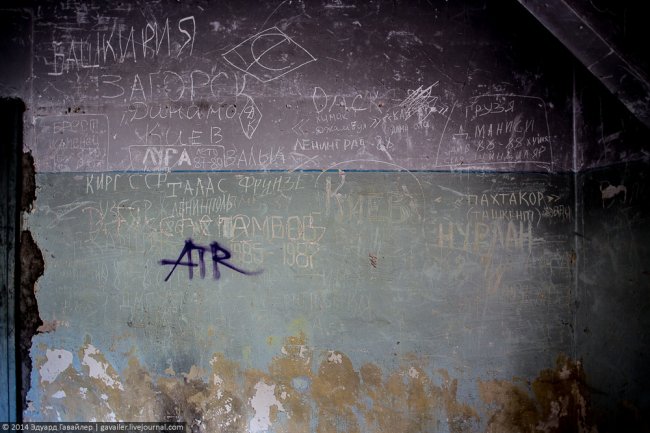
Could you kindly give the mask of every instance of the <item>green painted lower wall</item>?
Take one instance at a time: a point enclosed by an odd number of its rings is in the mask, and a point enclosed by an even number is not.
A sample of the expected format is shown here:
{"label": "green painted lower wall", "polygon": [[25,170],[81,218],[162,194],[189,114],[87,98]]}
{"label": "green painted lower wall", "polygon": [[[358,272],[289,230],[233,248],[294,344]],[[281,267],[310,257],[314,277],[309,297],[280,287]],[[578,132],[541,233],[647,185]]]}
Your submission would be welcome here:
{"label": "green painted lower wall", "polygon": [[[574,408],[585,404],[580,388],[581,366],[571,361],[575,266],[572,175],[492,173],[335,172],[148,173],[38,174],[39,200],[28,222],[45,259],[46,273],[39,281],[37,297],[44,329],[34,340],[31,404],[25,415],[30,420],[64,420],[176,419],[231,431],[383,431],[391,424],[405,431],[512,431],[523,426],[577,425]],[[509,411],[530,412],[525,419],[511,420]]]}
{"label": "green painted lower wall", "polygon": [[647,391],[650,386],[650,378],[647,367],[650,363],[650,338],[648,334],[650,327],[650,206],[648,202],[648,163],[639,162],[614,166],[582,173],[578,177],[578,188],[582,205],[580,221],[579,277],[577,282],[579,307],[577,311],[576,326],[577,355],[583,359],[588,385],[593,391],[593,404],[601,431],[618,431],[641,432],[650,431],[650,425],[644,416],[650,407],[650,399]]}

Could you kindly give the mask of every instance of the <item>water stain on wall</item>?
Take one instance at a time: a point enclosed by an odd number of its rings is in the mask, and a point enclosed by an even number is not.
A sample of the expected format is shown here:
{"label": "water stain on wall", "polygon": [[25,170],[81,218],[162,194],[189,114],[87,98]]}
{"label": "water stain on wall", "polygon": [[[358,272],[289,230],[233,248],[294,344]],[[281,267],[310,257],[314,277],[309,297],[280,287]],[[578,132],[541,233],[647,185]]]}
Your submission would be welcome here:
{"label": "water stain on wall", "polygon": [[597,432],[592,423],[588,405],[584,372],[579,362],[574,362],[561,355],[557,360],[555,369],[545,369],[530,383],[519,384],[502,380],[480,381],[478,385],[481,398],[485,403],[491,406],[487,423],[487,432],[511,432],[509,431],[554,433],[567,432]]}
{"label": "water stain on wall", "polygon": [[322,432],[419,432],[438,431],[446,425],[451,433],[476,432],[596,432],[590,423],[581,364],[561,356],[554,369],[543,370],[531,383],[500,380],[478,381],[477,386],[481,400],[475,407],[458,400],[458,380],[444,370],[430,371],[427,361],[415,355],[404,356],[398,367],[388,373],[373,363],[362,364],[357,370],[349,356],[336,350],[317,353],[308,345],[304,334],[285,338],[281,351],[264,371],[242,367],[219,353],[213,355],[208,372],[195,365],[186,373],[178,373],[169,368],[161,375],[154,375],[141,365],[134,353],[128,353],[128,366],[119,374],[88,338],[76,354],[60,349],[41,347],[46,356],[36,360],[40,383],[39,418],[86,421],[91,413],[96,421],[139,421],[156,420],[183,421],[195,432],[260,432],[294,433],[311,431]]}

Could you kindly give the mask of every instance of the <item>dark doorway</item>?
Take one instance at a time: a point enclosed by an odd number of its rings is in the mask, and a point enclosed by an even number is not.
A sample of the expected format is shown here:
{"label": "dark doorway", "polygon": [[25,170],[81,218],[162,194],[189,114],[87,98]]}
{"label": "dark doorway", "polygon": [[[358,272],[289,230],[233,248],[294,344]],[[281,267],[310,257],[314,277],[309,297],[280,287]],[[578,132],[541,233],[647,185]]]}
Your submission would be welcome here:
{"label": "dark doorway", "polygon": [[17,397],[21,388],[21,375],[16,368],[21,365],[21,357],[18,345],[20,330],[17,326],[18,286],[20,271],[19,248],[20,244],[21,178],[23,127],[23,114],[26,106],[20,99],[2,99],[0,103],[0,271],[0,421],[20,421],[22,412],[21,399]]}

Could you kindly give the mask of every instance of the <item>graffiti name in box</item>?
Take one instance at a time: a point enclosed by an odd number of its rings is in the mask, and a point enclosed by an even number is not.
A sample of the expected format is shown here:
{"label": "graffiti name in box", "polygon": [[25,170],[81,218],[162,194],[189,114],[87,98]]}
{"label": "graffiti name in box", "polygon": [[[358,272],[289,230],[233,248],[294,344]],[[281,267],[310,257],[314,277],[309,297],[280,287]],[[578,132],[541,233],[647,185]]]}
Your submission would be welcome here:
{"label": "graffiti name in box", "polygon": [[83,69],[94,68],[100,68],[106,65],[123,63],[127,61],[135,63],[142,59],[161,57],[180,58],[182,53],[191,57],[196,36],[196,24],[194,16],[187,16],[171,22],[167,18],[162,23],[155,20],[149,21],[142,27],[131,26],[130,30],[118,23],[116,18],[111,31],[98,31],[94,34],[80,35],[78,39],[68,34],[63,40],[52,40],[52,59],[50,63],[52,70],[47,74],[51,76],[58,76]]}
{"label": "graffiti name in box", "polygon": [[379,96],[378,91],[366,91],[362,93],[357,92],[348,95],[334,94],[328,94],[323,88],[316,86],[312,94],[312,101],[317,113],[317,123],[326,123],[343,120],[347,120],[350,114],[354,114],[368,110],[370,112],[375,111],[381,113],[381,102],[379,102]]}
{"label": "graffiti name in box", "polygon": [[81,208],[81,212],[87,218],[89,231],[90,234],[94,234],[101,233],[106,235],[111,234],[119,234],[123,231],[130,229],[136,229],[141,230],[147,227],[152,227],[159,223],[155,211],[152,210],[153,203],[148,200],[139,200],[123,199],[121,200],[109,200],[94,202],[86,202],[89,204]]}
{"label": "graffiti name in box", "polygon": [[163,173],[128,174],[91,173],[85,176],[85,194],[94,194],[101,191],[114,192],[124,188],[128,188],[133,191],[140,190],[147,190],[162,191],[166,193],[165,197],[172,198],[183,196],[198,197],[211,197],[218,193],[226,193],[222,186],[225,179],[206,175],[186,178],[176,177]]}
{"label": "graffiti name in box", "polygon": [[515,109],[515,100],[510,97],[505,96],[499,97],[492,97],[488,96],[482,97],[480,96],[473,99],[465,108],[465,117],[474,120],[480,117],[492,114],[513,113]]}
{"label": "graffiti name in box", "polygon": [[238,258],[241,262],[248,265],[253,264],[259,265],[264,263],[265,253],[263,246],[260,242],[254,242],[250,240],[231,242],[232,251]]}
{"label": "graffiti name in box", "polygon": [[304,184],[301,184],[302,174],[298,172],[297,176],[288,176],[284,175],[274,176],[266,176],[236,175],[240,189],[244,195],[250,194],[254,197],[264,197],[277,193],[281,195],[290,192],[304,189]]}
{"label": "graffiti name in box", "polygon": [[106,169],[109,140],[109,130],[108,119],[106,115],[85,114],[72,114],[63,116],[49,116],[36,118],[37,136],[37,151],[39,155],[39,160],[44,161],[44,170],[63,171],[75,171],[89,169]]}
{"label": "graffiti name in box", "polygon": [[[313,269],[316,256],[321,246],[316,242],[302,242],[290,241],[282,244],[282,264],[289,267],[294,268]],[[248,240],[242,241],[234,241],[230,243],[233,252],[241,263],[248,265],[260,265],[264,264],[265,258],[273,253],[265,251],[262,243]]]}
{"label": "graffiti name in box", "polygon": [[234,240],[257,239],[263,238],[267,240],[282,239],[293,241],[320,242],[326,232],[326,227],[318,226],[315,220],[319,213],[311,213],[308,215],[294,216],[267,215],[263,217],[258,217],[239,214],[232,217],[219,217],[219,223],[221,230],[221,235],[226,238]]}
{"label": "graffiti name in box", "polygon": [[535,124],[534,119],[521,120],[517,118],[509,121],[492,123],[476,123],[474,126],[474,138],[489,138],[502,135],[525,134],[533,131]]}
{"label": "graffiti name in box", "polygon": [[191,218],[187,216],[180,217],[176,215],[160,218],[159,230],[162,237],[168,238],[172,238],[180,236],[210,236],[213,231],[213,225],[216,230],[215,220],[208,215],[204,215]]}
{"label": "graffiti name in box", "polygon": [[134,145],[129,147],[132,167],[143,169],[165,169],[169,168],[194,169],[218,169],[230,167],[243,168],[268,165],[277,162],[284,162],[284,155],[280,149],[265,151],[260,150],[256,152],[252,146],[248,152],[244,150],[226,149],[222,146],[154,146]]}
{"label": "graffiti name in box", "polygon": [[557,201],[560,197],[556,195],[544,193],[543,191],[518,191],[514,192],[507,192],[476,194],[469,194],[465,195],[465,200],[470,206],[477,205],[483,207],[523,206],[528,207],[532,207],[545,206]]}
{"label": "graffiti name in box", "polygon": [[139,141],[139,145],[158,146],[192,146],[215,145],[219,143],[223,140],[222,131],[221,127],[213,126],[205,129],[201,128],[195,129],[176,129],[169,127],[162,126],[158,123],[152,124],[147,123],[145,129],[135,129],[135,134]]}
{"label": "graffiti name in box", "polygon": [[572,221],[572,214],[571,207],[566,205],[560,204],[559,205],[545,206],[541,215],[545,218],[553,219],[557,219],[565,221]]}
{"label": "graffiti name in box", "polygon": [[131,165],[134,169],[148,169],[181,168],[192,168],[206,155],[217,152],[214,147],[206,146],[161,146],[131,145],[129,150]]}
{"label": "graffiti name in box", "polygon": [[541,146],[530,149],[517,150],[517,151],[508,150],[497,152],[493,150],[498,143],[492,140],[485,142],[481,141],[476,143],[476,149],[473,149],[469,144],[465,143],[464,147],[453,147],[447,154],[445,158],[441,160],[442,164],[466,165],[474,163],[479,164],[512,164],[530,162],[542,164],[548,164],[552,163],[543,159],[543,156],[550,155],[546,146]]}
{"label": "graffiti name in box", "polygon": [[78,118],[68,119],[66,118],[54,121],[53,126],[53,134],[73,133],[80,134],[100,134],[103,128],[100,125],[100,119],[94,116],[87,118]]}
{"label": "graffiti name in box", "polygon": [[541,98],[513,95],[483,95],[471,99],[464,110],[457,110],[453,118],[455,126],[446,130],[445,134],[451,136],[450,146],[447,151],[449,158],[448,162],[471,162],[488,163],[495,162],[512,163],[533,161],[551,163],[551,143],[545,103]]}
{"label": "graffiti name in box", "polygon": [[327,151],[350,150],[359,150],[365,148],[366,144],[363,138],[353,139],[340,139],[338,138],[326,140],[302,139],[298,138],[296,141],[293,150],[295,151],[299,150],[304,151]]}
{"label": "graffiti name in box", "polygon": [[489,209],[491,210],[471,211],[467,214],[474,219],[486,221],[499,220],[504,220],[511,221],[509,220],[526,221],[534,221],[536,214],[534,211],[528,210],[497,209]]}
{"label": "graffiti name in box", "polygon": [[329,311],[344,312],[358,319],[371,320],[374,316],[372,309],[372,299],[370,295],[354,291],[339,292],[321,288],[313,290],[307,291],[300,293],[282,293],[278,295],[278,308],[289,310],[299,308],[303,311],[309,311],[311,319],[321,320],[317,317]]}
{"label": "graffiti name in box", "polygon": [[271,146],[262,148],[254,145],[238,149],[226,147],[222,145],[208,146],[154,146],[134,145],[129,147],[132,169],[153,170],[177,168],[181,169],[204,170],[237,169],[264,168],[277,164],[285,164],[284,148]]}
{"label": "graffiti name in box", "polygon": [[211,215],[217,215],[223,212],[229,212],[237,208],[238,201],[236,196],[224,193],[215,197],[203,198],[185,198],[173,202],[171,213],[171,217],[177,217],[181,218]]}
{"label": "graffiti name in box", "polygon": [[326,215],[334,214],[346,221],[355,221],[359,223],[366,221],[372,221],[387,222],[393,224],[401,224],[412,218],[420,218],[420,213],[418,202],[415,196],[411,194],[406,186],[402,186],[402,191],[383,192],[359,194],[343,193],[338,192],[342,184],[334,187],[329,176],[325,183],[324,207]]}
{"label": "graffiti name in box", "polygon": [[166,100],[172,102],[177,102],[185,100],[196,101],[203,99],[218,98],[222,89],[229,78],[228,74],[222,71],[214,71],[208,72],[197,69],[180,74],[169,70],[129,75],[102,74],[96,78],[99,93],[102,98],[109,99],[125,99],[132,103],[136,101],[143,102],[151,102],[159,100]]}
{"label": "graffiti name in box", "polygon": [[495,221],[487,223],[475,221],[464,224],[451,222],[438,224],[435,236],[437,240],[437,246],[441,248],[448,248],[479,253],[492,250],[496,246],[506,250],[527,250],[531,252],[534,240],[532,230],[532,222],[519,221],[517,225],[514,221]]}
{"label": "graffiti name in box", "polygon": [[216,104],[201,104],[201,106],[194,103],[189,104],[164,102],[165,103],[151,103],[139,101],[135,101],[128,106],[124,111],[124,119],[121,121],[125,124],[135,123],[139,121],[145,121],[162,119],[165,120],[179,120],[183,121],[187,120],[206,121],[223,121],[235,119],[238,114],[240,115],[244,112],[242,104],[238,107],[236,102]]}
{"label": "graffiti name in box", "polygon": [[319,126],[316,126],[314,130],[315,134],[320,135],[324,134],[341,133],[348,133],[353,132],[359,134],[368,128],[367,122],[362,121],[352,121],[341,124]]}

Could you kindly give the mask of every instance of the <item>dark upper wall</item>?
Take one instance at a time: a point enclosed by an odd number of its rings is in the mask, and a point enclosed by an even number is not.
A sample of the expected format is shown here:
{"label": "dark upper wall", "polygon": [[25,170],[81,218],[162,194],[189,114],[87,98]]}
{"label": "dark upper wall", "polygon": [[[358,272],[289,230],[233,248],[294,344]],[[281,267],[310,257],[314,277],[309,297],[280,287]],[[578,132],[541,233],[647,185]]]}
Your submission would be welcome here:
{"label": "dark upper wall", "polygon": [[0,52],[2,56],[0,85],[0,97],[16,97],[21,98],[25,101],[31,101],[32,51],[32,15],[31,10],[17,7],[13,9],[3,9],[0,13]]}
{"label": "dark upper wall", "polygon": [[597,1],[571,0],[550,0],[543,2],[531,0],[518,0],[560,40],[583,65],[643,123],[650,128],[650,71],[648,67],[648,57],[643,36],[646,32],[644,19],[646,6],[639,2],[603,0]]}
{"label": "dark upper wall", "polygon": [[576,67],[575,80],[576,95],[575,106],[576,157],[574,170],[578,171],[610,164],[641,159],[647,156],[648,144],[639,138],[650,128],[650,58],[645,42],[646,27],[645,20],[645,6],[642,2],[607,0],[592,1],[576,0],[553,0],[542,2],[527,0],[518,0],[521,4],[570,50],[582,66]]}
{"label": "dark upper wall", "polygon": [[650,130],[623,105],[615,96],[608,92],[598,80],[582,68],[577,68],[576,85],[576,171],[582,171],[627,162],[647,160],[650,156]]}
{"label": "dark upper wall", "polygon": [[[50,2],[34,6],[34,97],[29,105],[35,118],[33,147],[37,155],[37,169],[48,171],[146,169],[261,169],[326,168],[353,159],[355,168],[403,167],[409,169],[482,169],[538,171],[564,171],[573,168],[571,97],[573,61],[560,44],[515,2],[475,1],[459,3],[429,2],[235,2],[217,5],[201,2]],[[201,154],[231,155],[243,149],[250,154],[262,149],[280,155],[271,161],[189,165],[175,157],[164,161],[146,156],[149,145],[178,144],[179,140],[202,143]],[[96,121],[98,148],[79,152],[65,148],[53,133],[58,116]],[[157,110],[171,101],[172,109],[199,110],[194,119],[141,119],[145,110]],[[271,48],[260,61],[243,73],[253,60],[238,57],[246,50],[262,47]],[[69,141],[84,139],[71,129],[62,134]],[[338,151],[310,149],[317,142],[320,147],[339,146]],[[201,160],[196,148],[190,160]],[[189,139],[194,129],[201,138]],[[178,145],[170,153],[183,154]],[[169,38],[164,34],[169,22]],[[212,108],[211,120],[205,119]]]}
{"label": "dark upper wall", "polygon": [[[70,170],[72,166],[91,169],[157,168],[133,161],[130,145],[139,145],[149,122],[127,120],[141,114],[145,104],[170,95],[189,108],[194,103],[209,112],[209,103],[218,101],[233,119],[223,125],[223,139],[219,144],[232,148],[260,148],[271,142],[283,150],[284,164],[275,157],[273,165],[255,164],[258,168],[327,167],[344,159],[374,159],[384,168],[391,162],[408,168],[550,170],[578,170],[645,158],[648,148],[635,131],[646,129],[583,67],[577,66],[565,49],[535,18],[514,2],[474,1],[461,4],[380,2],[361,4],[304,2],[297,5],[254,4],[250,6],[223,5],[219,9],[198,3],[148,3],[142,7],[126,1],[123,6],[74,2],[36,2],[33,7],[7,4],[2,16],[4,67],[1,89],[3,96],[18,96],[28,102],[28,115],[35,115],[36,128],[26,130],[29,144],[44,156],[39,165],[42,170]],[[224,53],[262,28],[277,25],[317,59],[285,76],[285,84],[260,82],[249,75],[243,93],[252,97],[258,112],[240,94],[244,75],[225,60]],[[516,116],[489,114],[468,120],[465,111],[497,103],[494,99],[476,96],[495,93],[523,95],[540,99],[510,98],[520,119],[535,121],[535,134],[527,134],[526,139],[548,137],[550,142],[542,156],[529,164],[497,163],[510,136],[495,133],[500,122],[513,121]],[[41,117],[68,113],[105,114],[98,120],[104,127],[98,138],[103,144],[102,161],[72,157],[48,138],[54,119]],[[635,6],[598,4],[579,8],[579,14],[599,25],[599,34],[607,34],[615,49],[642,66],[648,61],[633,38],[641,29],[637,19],[628,12]],[[178,29],[178,18],[194,16],[197,33],[181,57],[192,47],[193,55],[181,60],[165,55],[166,41],[155,58],[144,61],[141,43],[147,23],[162,26],[170,16],[170,35],[178,50],[187,36]],[[351,113],[339,104],[353,105],[355,126],[368,128],[352,136],[368,147],[365,156],[343,151],[336,155],[297,155],[303,144],[349,138],[348,132],[322,132],[353,127],[340,118]],[[425,130],[386,116],[420,86],[430,94]],[[169,71],[162,83],[170,91],[144,92],[150,72]],[[209,132],[205,122],[175,121],[170,135],[200,127]],[[487,151],[476,135],[483,136],[492,123],[496,140],[494,153]],[[326,125],[318,124],[319,108],[312,97],[337,119]],[[254,114],[245,133],[234,104]],[[387,140],[399,156],[393,161],[379,148]],[[202,72],[219,76],[206,96],[203,83],[208,77]],[[122,27],[125,58],[123,64],[117,35]],[[573,151],[573,104],[576,115],[575,152]],[[574,67],[576,78],[576,101],[571,100]],[[134,44],[126,46],[132,25],[134,29]],[[137,44],[136,62],[127,57]],[[194,99],[188,81],[196,80]],[[98,68],[88,59],[99,54]],[[535,110],[535,102],[543,104],[544,110]],[[32,82],[37,90],[32,100]],[[128,125],[121,122],[125,111]],[[111,97],[123,92],[126,98]]]}

